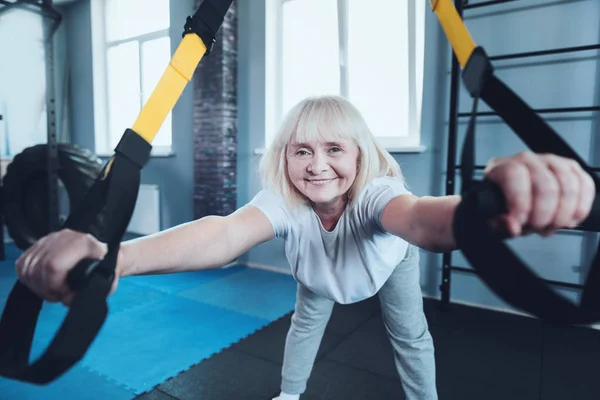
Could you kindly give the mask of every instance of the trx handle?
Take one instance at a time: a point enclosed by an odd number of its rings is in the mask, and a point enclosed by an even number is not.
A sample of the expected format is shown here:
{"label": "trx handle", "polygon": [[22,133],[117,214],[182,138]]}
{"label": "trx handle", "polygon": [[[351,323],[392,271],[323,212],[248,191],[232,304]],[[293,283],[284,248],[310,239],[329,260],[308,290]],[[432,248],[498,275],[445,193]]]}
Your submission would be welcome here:
{"label": "trx handle", "polygon": [[131,130],[127,130],[115,150],[115,154],[107,164],[82,201],[74,210],[64,224],[64,228],[88,233],[101,215],[111,220],[103,234],[107,239],[108,253],[102,260],[84,260],[68,273],[67,283],[76,294],[68,313],[53,340],[40,358],[29,365],[30,354],[36,326],[43,300],[18,280],[10,294],[0,321],[0,375],[4,377],[39,384],[46,384],[59,377],[83,357],[105,321],[108,311],[106,299],[114,280],[119,244],[128,225],[136,202],[140,178],[140,171],[150,154],[151,146]]}
{"label": "trx handle", "polygon": [[506,203],[502,191],[489,180],[473,181],[474,165],[474,139],[476,110],[479,98],[485,101],[511,128],[527,146],[537,153],[552,153],[575,160],[593,179],[596,189],[596,194],[591,213],[577,229],[595,232],[600,231],[600,179],[586,162],[527,104],[495,75],[493,67],[484,49],[475,45],[454,6],[449,0],[432,0],[431,4],[441,23],[462,68],[463,83],[474,100],[473,112],[464,143],[461,164],[463,198],[456,211],[453,226],[453,232],[458,246],[484,283],[501,298],[509,304],[547,322],[572,325],[600,322],[600,246],[591,265],[578,305],[554,291],[505,245],[502,239],[490,228],[489,220],[506,212]]}
{"label": "trx handle", "polygon": [[188,17],[181,42],[153,92],[141,111],[132,128],[125,131],[113,155],[108,161],[81,203],[74,207],[63,227],[82,232],[88,232],[98,222],[98,218],[107,218],[106,230],[102,235],[106,240],[108,251],[102,260],[84,259],[69,272],[66,281],[75,294],[67,315],[47,349],[38,359],[30,364],[30,354],[37,322],[44,301],[18,280],[12,289],[0,320],[0,376],[11,379],[38,384],[47,384],[61,376],[83,357],[103,325],[108,313],[107,298],[114,281],[116,264],[121,241],[131,218],[136,203],[142,170],[148,159],[152,148],[151,143],[167,116],[174,106],[202,58],[212,47],[232,0],[204,0],[192,18]]}

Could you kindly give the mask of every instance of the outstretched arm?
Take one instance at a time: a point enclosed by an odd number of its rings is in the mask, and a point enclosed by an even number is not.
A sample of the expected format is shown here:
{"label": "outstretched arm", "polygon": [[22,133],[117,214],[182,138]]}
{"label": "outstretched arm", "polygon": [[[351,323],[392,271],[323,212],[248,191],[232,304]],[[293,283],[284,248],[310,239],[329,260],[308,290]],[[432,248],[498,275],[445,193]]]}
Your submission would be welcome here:
{"label": "outstretched arm", "polygon": [[413,195],[401,195],[391,200],[385,208],[381,218],[381,224],[386,231],[398,236],[419,247],[432,252],[445,252],[455,250],[456,246],[452,232],[452,222],[455,209],[461,199],[461,196],[423,197],[417,197]]}
{"label": "outstretched arm", "polygon": [[[538,233],[545,236],[550,235],[561,229],[575,227],[585,220],[590,213],[596,190],[593,180],[577,163],[572,160],[549,154],[537,154],[529,152],[523,152],[511,157],[493,159],[488,165],[485,172],[486,178],[498,185],[504,193],[508,210],[506,214],[489,223],[506,237],[514,237],[531,233]],[[391,200],[382,214],[381,224],[388,232],[395,234],[420,247],[435,252],[445,252],[455,250],[456,246],[452,231],[452,223],[456,207],[461,200],[460,196],[424,197],[420,198],[410,195],[402,195]]]}
{"label": "outstretched arm", "polygon": [[168,273],[215,268],[221,267],[257,245],[273,238],[274,234],[272,226],[266,216],[257,208],[250,206],[246,206],[227,216],[208,216],[195,221],[189,222],[155,234],[131,240],[123,243],[121,247],[123,258],[120,268],[119,275],[124,276]]}
{"label": "outstretched arm", "polygon": [[[113,286],[114,292],[119,277],[133,275],[144,275],[187,271],[221,267],[256,245],[272,238],[274,233],[271,223],[264,214],[255,207],[246,206],[226,217],[211,216],[177,226],[161,232],[125,242],[121,245],[116,270],[116,276]],[[20,280],[33,291],[45,300],[69,304],[73,296],[66,282],[67,273],[80,261],[85,258],[102,259],[106,253],[106,245],[100,242],[90,235],[65,229],[50,234],[40,239],[19,257],[16,263],[17,274]]]}

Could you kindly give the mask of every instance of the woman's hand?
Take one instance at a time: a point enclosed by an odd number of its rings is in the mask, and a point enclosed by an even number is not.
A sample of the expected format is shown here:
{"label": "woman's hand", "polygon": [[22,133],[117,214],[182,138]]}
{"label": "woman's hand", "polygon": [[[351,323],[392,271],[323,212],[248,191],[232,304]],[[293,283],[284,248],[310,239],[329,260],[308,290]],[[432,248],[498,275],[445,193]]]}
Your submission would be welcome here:
{"label": "woman's hand", "polygon": [[[31,290],[46,301],[55,302],[61,302],[66,306],[70,305],[75,293],[71,291],[66,281],[68,273],[80,261],[85,258],[102,259],[107,251],[107,246],[99,241],[91,235],[65,229],[48,234],[41,238],[24,252],[16,261],[16,270],[19,280]],[[111,293],[116,289],[119,274],[116,274]]]}
{"label": "woman's hand", "polygon": [[504,194],[508,211],[504,216],[493,222],[496,227],[506,231],[509,236],[516,236],[537,233],[547,237],[560,229],[572,228],[578,225],[586,219],[590,212],[596,193],[594,182],[589,174],[584,171],[576,161],[551,154],[538,154],[530,152],[523,152],[510,157],[491,159],[485,171],[486,178],[499,186]]}

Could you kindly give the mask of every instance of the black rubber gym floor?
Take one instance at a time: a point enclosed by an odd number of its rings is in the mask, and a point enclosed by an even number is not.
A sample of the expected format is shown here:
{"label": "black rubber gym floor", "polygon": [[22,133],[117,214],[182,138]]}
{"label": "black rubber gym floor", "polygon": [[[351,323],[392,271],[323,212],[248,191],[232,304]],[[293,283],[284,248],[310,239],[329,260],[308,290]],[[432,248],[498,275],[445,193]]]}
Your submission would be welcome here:
{"label": "black rubber gym floor", "polygon": [[[425,299],[425,307],[436,350],[438,391],[440,399],[481,400],[585,400],[600,399],[600,331],[587,328],[551,326],[530,318],[455,304],[448,310],[442,310],[436,300]],[[336,306],[325,335],[303,400],[404,399],[382,320],[378,300],[374,298],[348,306]],[[290,321],[291,313],[219,353],[136,398],[140,400],[216,400],[243,399],[269,400],[278,394],[285,338]]]}

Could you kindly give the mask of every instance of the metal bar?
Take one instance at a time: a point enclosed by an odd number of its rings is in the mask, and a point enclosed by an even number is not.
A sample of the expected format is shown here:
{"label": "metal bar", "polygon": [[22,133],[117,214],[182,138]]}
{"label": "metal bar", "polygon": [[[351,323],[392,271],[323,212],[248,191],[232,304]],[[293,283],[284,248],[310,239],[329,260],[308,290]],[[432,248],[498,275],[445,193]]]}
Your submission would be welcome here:
{"label": "metal bar", "polygon": [[338,24],[339,60],[340,86],[339,88],[341,96],[348,97],[349,92],[348,71],[348,28],[347,30],[349,20],[348,15],[348,0],[337,0],[338,16]]}
{"label": "metal bar", "polygon": [[[476,170],[483,170],[487,167],[484,165],[477,165],[473,167]],[[591,170],[595,172],[600,172],[600,167],[590,167],[590,171]],[[461,166],[459,165],[455,165],[453,168],[456,170],[461,170]]]}
{"label": "metal bar", "polygon": [[[54,44],[53,35],[56,29],[56,24],[50,23],[52,22],[44,18],[44,31],[46,75],[46,94],[47,116],[47,159],[48,207],[48,232],[53,232],[59,230],[59,218],[58,179],[58,149],[57,140],[56,117],[55,78],[55,73]],[[44,0],[43,7],[52,8],[52,0]]]}
{"label": "metal bar", "polygon": [[[5,258],[4,231],[4,226],[3,222],[5,218],[4,213],[4,207],[0,207],[0,260],[5,262],[6,256]],[[4,194],[3,179],[0,178],[0,205],[4,204]],[[0,114],[0,121],[3,121],[3,116],[4,115]],[[4,176],[0,168],[0,170],[0,177]],[[1,163],[0,166],[1,168]]]}
{"label": "metal bar", "polygon": [[[460,72],[460,66],[456,56],[452,51],[452,63],[451,82],[450,97],[449,120],[447,169],[447,171],[451,171],[456,159],[458,133],[457,135],[458,123],[457,117],[459,96]],[[441,304],[446,306],[450,303],[451,272],[450,268],[452,260],[452,255],[450,251],[443,254],[442,277],[442,281],[439,287],[441,294]],[[454,174],[447,173],[445,189],[448,195],[454,194],[455,188],[455,178]],[[462,17],[463,0],[455,0],[455,6],[458,13]]]}
{"label": "metal bar", "polygon": [[474,3],[472,4],[466,4],[462,7],[465,9],[471,9],[489,6],[512,2],[516,1],[520,1],[518,0],[490,0],[490,1]]}
{"label": "metal bar", "polygon": [[[48,232],[56,231],[59,227],[58,173],[58,153],[56,131],[56,114],[54,50],[53,36],[62,20],[62,16],[54,9],[52,0],[17,0],[10,2],[4,0],[0,0],[0,4],[3,4],[0,13],[4,12],[13,7],[17,7],[29,11],[37,13],[47,18],[43,19],[44,50],[45,60],[46,94],[47,132],[47,177],[48,213],[47,228]],[[52,19],[51,23],[48,19]]]}
{"label": "metal bar", "polygon": [[111,47],[126,43],[133,41],[143,42],[152,40],[164,37],[169,35],[169,29],[162,29],[164,30],[154,31],[149,33],[128,37],[124,39],[115,40],[106,42],[106,47]]}
{"label": "metal bar", "polygon": [[0,0],[0,4],[4,4],[3,5],[0,9],[0,15],[7,12],[11,9],[17,7],[14,3],[10,3],[3,0]]}
{"label": "metal bar", "polygon": [[[4,226],[2,222],[0,222],[0,260],[5,262],[6,258],[5,249]],[[3,204],[4,200],[4,189],[0,179],[0,204]],[[1,210],[0,208],[0,221],[4,221],[5,215],[4,216],[3,206]]]}
{"label": "metal bar", "polygon": [[499,55],[488,57],[493,61],[511,59],[520,58],[533,57],[556,54],[587,51],[596,50],[600,50],[600,44],[596,44],[590,45],[559,48],[546,50],[542,50],[527,52]]}
{"label": "metal bar", "polygon": [[[544,282],[551,285],[574,289],[581,289],[585,286],[578,284],[544,279],[539,278]],[[478,274],[476,270],[468,268],[455,266],[450,267],[451,270],[476,275]]]}
{"label": "metal bar", "polygon": [[60,21],[62,17],[60,13],[51,6],[47,6],[45,2],[34,1],[26,0],[16,0],[10,1],[4,0],[0,0],[0,4],[5,6],[0,8],[0,14],[5,12],[12,8],[18,8],[29,11],[37,13],[43,16],[49,17],[55,20]]}
{"label": "metal bar", "polygon": [[[533,110],[537,113],[543,114],[558,113],[581,112],[591,112],[600,111],[600,106],[589,106],[587,107],[573,107],[555,108],[551,108],[539,109]],[[475,114],[478,116],[497,116],[497,113],[490,111],[485,112],[479,112]],[[470,112],[463,112],[458,114],[458,117],[469,117],[473,114]]]}
{"label": "metal bar", "polygon": [[476,275],[477,275],[477,271],[474,270],[470,268],[461,267],[455,266],[451,266],[450,269],[454,271],[457,271],[466,273],[470,273]]}
{"label": "metal bar", "polygon": [[556,286],[567,288],[576,289],[580,289],[584,288],[584,285],[571,283],[558,281],[543,279],[542,280],[542,281],[551,285]]}

